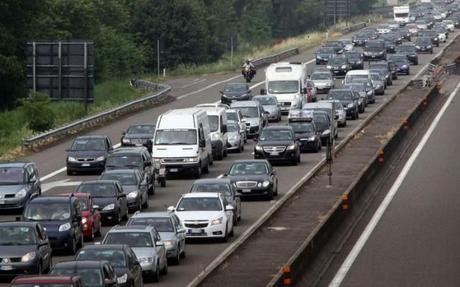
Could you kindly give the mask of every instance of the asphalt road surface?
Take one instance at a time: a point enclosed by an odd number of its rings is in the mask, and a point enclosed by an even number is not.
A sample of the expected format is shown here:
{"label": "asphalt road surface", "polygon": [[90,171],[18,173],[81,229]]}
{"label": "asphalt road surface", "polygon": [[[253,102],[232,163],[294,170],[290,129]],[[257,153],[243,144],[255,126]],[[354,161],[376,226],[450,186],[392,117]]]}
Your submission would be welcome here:
{"label": "asphalt road surface", "polygon": [[[171,94],[178,99],[166,105],[152,108],[129,116],[92,131],[88,134],[104,134],[110,136],[114,143],[118,143],[122,133],[130,124],[142,122],[156,122],[157,116],[168,110],[193,106],[200,103],[214,102],[220,99],[219,91],[226,82],[241,82],[242,78],[237,74],[225,74],[183,79],[177,79],[169,81],[173,88]],[[155,286],[185,286],[230,244],[252,224],[272,205],[275,201],[244,201],[242,209],[242,220],[236,228],[234,237],[227,243],[207,242],[198,242],[188,243],[186,247],[187,256],[179,266],[170,266],[168,275],[162,278]],[[64,169],[66,154],[65,149],[69,147],[71,140],[69,139],[52,147],[25,157],[36,162],[40,171],[43,184],[48,189],[44,194],[52,194],[67,191],[72,191],[79,182],[97,178],[97,175],[89,175],[67,176]],[[347,127],[339,129],[339,141],[349,133],[393,94],[407,83],[441,48],[435,48],[435,54],[419,55],[419,65],[411,67],[411,76],[401,76],[386,91],[384,96],[377,96],[377,104],[369,105],[365,113],[360,114],[360,120],[348,121]],[[193,181],[192,177],[179,179],[168,180],[166,188],[157,187],[156,194],[150,197],[148,211],[163,211],[167,206],[175,205],[181,194],[187,193]],[[323,157],[324,153],[312,154],[302,154],[302,162],[297,166],[275,166],[279,179],[279,199]],[[232,153],[222,161],[215,161],[206,177],[216,177],[226,171],[234,160],[252,158],[253,141],[247,141],[244,154]],[[315,48],[286,60],[308,62],[308,71],[312,70],[314,66],[313,60]],[[257,94],[265,77],[261,68],[252,83],[253,94]],[[53,258],[54,262],[73,259],[72,256],[57,256]],[[14,220],[15,215],[1,215],[0,220]],[[0,286],[7,286],[8,280],[3,280]],[[110,228],[106,226],[103,230],[104,235]],[[336,85],[340,85],[339,79]]]}
{"label": "asphalt road surface", "polygon": [[460,232],[458,226],[460,206],[460,198],[458,194],[460,161],[458,150],[460,134],[455,131],[460,118],[460,104],[458,90],[447,102],[439,114],[439,122],[435,119],[404,167],[392,187],[366,227],[329,286],[460,286],[460,276],[458,265],[460,261]]}

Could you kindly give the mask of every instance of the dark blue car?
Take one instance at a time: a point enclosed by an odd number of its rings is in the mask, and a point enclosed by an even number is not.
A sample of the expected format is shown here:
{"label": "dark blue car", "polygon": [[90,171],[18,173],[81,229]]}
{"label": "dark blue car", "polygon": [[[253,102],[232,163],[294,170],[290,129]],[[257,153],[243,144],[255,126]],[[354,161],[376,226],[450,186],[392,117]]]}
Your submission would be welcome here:
{"label": "dark blue car", "polygon": [[39,222],[44,229],[47,235],[53,251],[66,251],[72,254],[76,253],[78,248],[82,247],[83,243],[83,235],[81,223],[82,219],[79,208],[80,204],[78,198],[73,196],[65,197],[49,196],[51,197],[37,197],[31,200],[24,210],[23,217],[23,221],[30,221]]}
{"label": "dark blue car", "polygon": [[389,61],[391,61],[394,65],[397,73],[409,75],[410,73],[410,63],[408,59],[406,54],[397,54],[388,56],[389,57]]}

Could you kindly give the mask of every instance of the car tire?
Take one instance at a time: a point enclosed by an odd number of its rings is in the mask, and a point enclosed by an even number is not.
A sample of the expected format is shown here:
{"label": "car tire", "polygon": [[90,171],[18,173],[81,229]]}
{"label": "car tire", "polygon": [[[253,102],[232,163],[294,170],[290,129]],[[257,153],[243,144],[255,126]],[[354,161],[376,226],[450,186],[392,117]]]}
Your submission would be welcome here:
{"label": "car tire", "polygon": [[139,201],[137,206],[133,213],[137,211],[141,211],[142,209],[142,201],[140,197],[139,200]]}
{"label": "car tire", "polygon": [[359,111],[357,108],[355,112],[356,116],[355,114],[355,119],[359,119]]}
{"label": "car tire", "polygon": [[233,230],[229,233],[229,237],[233,237],[234,235],[234,228],[231,229]]}
{"label": "car tire", "polygon": [[151,186],[148,190],[148,194],[150,195],[154,195],[155,193],[155,187],[153,182]]}
{"label": "car tire", "polygon": [[276,189],[274,191],[274,196],[278,196],[278,184],[276,184]]}
{"label": "car tire", "polygon": [[95,233],[96,236],[99,237],[101,236],[102,230],[102,225],[101,220],[99,220],[99,224],[97,225],[99,225],[96,232]]}
{"label": "car tire", "polygon": [[225,234],[223,238],[222,239],[223,242],[228,242],[229,237],[228,234],[228,224],[225,231]]}
{"label": "car tire", "polygon": [[168,265],[167,260],[165,264],[165,265],[161,271],[161,275],[167,275],[168,273]]}
{"label": "car tire", "polygon": [[433,54],[433,50],[430,50],[430,54]]}
{"label": "car tire", "polygon": [[83,231],[80,236],[80,238],[77,248],[79,249],[83,248],[84,244],[84,240]]}
{"label": "car tire", "polygon": [[[172,263],[175,265],[180,265],[180,261],[181,255],[179,251],[178,251],[175,257],[175,258],[172,259]],[[178,250],[180,250],[180,247],[178,247]]]}
{"label": "car tire", "polygon": [[117,217],[115,219],[115,224],[120,224],[122,220],[121,210],[122,209],[118,208]]}
{"label": "car tire", "polygon": [[167,179],[163,178],[161,179],[160,180],[160,186],[162,187],[166,187],[166,180]]}
{"label": "car tire", "polygon": [[74,237],[72,240],[71,246],[68,249],[68,253],[71,255],[75,255],[77,251],[77,243]]}
{"label": "car tire", "polygon": [[410,70],[407,70],[406,75],[410,75]]}
{"label": "car tire", "polygon": [[155,271],[152,276],[152,280],[155,282],[159,282],[160,280],[160,273],[159,264],[158,262],[157,267]]}
{"label": "car tire", "polygon": [[43,267],[43,263],[41,261],[38,263],[37,270],[37,275],[42,275],[44,272]]}
{"label": "car tire", "polygon": [[228,150],[225,148],[223,148],[223,157],[227,157],[228,155]]}
{"label": "car tire", "polygon": [[207,173],[209,173],[209,160],[206,164],[206,165],[202,170],[202,172]]}
{"label": "car tire", "polygon": [[267,196],[267,200],[269,201],[273,200],[274,196],[274,194],[272,190],[271,192],[269,192]]}
{"label": "car tire", "polygon": [[73,171],[67,168],[66,170],[66,174],[69,176],[73,175]]}
{"label": "car tire", "polygon": [[148,196],[144,204],[142,204],[142,208],[147,209],[149,207]]}
{"label": "car tire", "polygon": [[180,255],[180,256],[182,259],[186,257],[186,253],[185,248]]}
{"label": "car tire", "polygon": [[196,179],[197,179],[201,178],[202,170],[201,163],[199,163],[199,164],[195,171],[195,175],[194,175]]}
{"label": "car tire", "polygon": [[224,153],[222,149],[219,154],[218,154],[216,159],[219,160],[223,160],[224,157]]}

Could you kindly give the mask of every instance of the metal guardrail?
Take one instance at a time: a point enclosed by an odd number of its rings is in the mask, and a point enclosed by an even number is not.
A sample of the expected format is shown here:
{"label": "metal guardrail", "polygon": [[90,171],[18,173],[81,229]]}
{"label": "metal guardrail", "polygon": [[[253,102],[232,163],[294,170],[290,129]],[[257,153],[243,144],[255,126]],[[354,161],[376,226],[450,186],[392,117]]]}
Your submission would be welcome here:
{"label": "metal guardrail", "polygon": [[278,62],[283,59],[291,56],[299,54],[299,49],[297,48],[292,48],[273,55],[253,60],[253,62],[252,62],[256,68],[259,67],[263,66],[267,64]]}
{"label": "metal guardrail", "polygon": [[24,139],[22,143],[23,148],[28,149],[57,140],[64,137],[77,132],[102,123],[131,111],[139,109],[147,103],[159,103],[164,100],[171,89],[171,87],[167,85],[154,83],[141,80],[137,80],[130,83],[136,88],[155,91],[154,93],[139,99],[131,101],[115,108],[90,116],[55,129],[47,131],[31,138]]}
{"label": "metal guardrail", "polygon": [[363,28],[367,26],[367,23],[365,22],[361,22],[344,28],[340,31],[343,33],[347,33],[351,32],[356,31]]}

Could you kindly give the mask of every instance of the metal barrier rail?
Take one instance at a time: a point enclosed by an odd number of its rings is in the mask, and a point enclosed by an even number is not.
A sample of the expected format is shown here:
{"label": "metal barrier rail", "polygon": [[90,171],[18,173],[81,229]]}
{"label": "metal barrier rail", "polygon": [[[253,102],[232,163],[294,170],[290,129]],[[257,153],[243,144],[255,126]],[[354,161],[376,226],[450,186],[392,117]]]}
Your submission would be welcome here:
{"label": "metal barrier rail", "polygon": [[292,48],[270,56],[257,59],[253,60],[252,64],[253,63],[255,67],[259,67],[263,66],[267,64],[278,62],[283,59],[291,56],[299,54],[299,49],[297,48]]}

